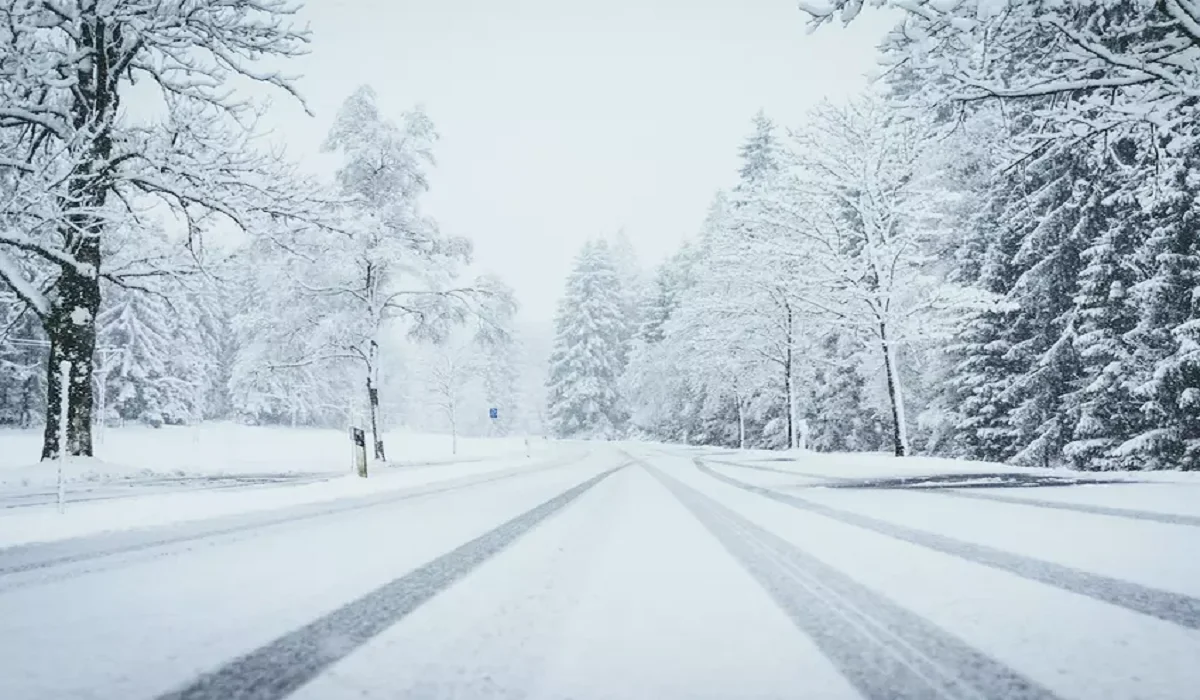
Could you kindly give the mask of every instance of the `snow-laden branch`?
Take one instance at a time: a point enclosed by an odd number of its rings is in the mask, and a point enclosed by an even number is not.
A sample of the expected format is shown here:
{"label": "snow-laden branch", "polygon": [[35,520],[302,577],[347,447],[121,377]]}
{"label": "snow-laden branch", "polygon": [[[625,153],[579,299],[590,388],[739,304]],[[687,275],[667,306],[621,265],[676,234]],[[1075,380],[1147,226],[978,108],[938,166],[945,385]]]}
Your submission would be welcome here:
{"label": "snow-laden branch", "polygon": [[52,307],[48,298],[35,286],[28,280],[18,264],[4,249],[0,246],[0,279],[24,302],[35,311],[38,316],[45,317],[50,313]]}

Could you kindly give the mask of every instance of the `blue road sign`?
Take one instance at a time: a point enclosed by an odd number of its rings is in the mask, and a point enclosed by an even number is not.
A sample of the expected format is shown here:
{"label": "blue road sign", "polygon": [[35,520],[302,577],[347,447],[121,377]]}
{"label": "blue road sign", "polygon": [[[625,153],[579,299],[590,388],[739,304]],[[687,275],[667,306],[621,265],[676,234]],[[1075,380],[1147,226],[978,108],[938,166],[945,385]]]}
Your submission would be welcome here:
{"label": "blue road sign", "polygon": [[494,407],[489,409],[489,417],[494,420],[498,418],[498,409]]}

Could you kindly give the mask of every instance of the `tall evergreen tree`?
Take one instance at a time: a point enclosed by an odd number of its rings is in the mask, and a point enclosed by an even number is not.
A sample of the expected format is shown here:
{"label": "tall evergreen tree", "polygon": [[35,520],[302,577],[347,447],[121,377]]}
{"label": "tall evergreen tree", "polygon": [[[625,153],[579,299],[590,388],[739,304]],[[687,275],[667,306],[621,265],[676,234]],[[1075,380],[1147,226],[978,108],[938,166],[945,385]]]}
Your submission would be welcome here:
{"label": "tall evergreen tree", "polygon": [[1143,417],[1147,425],[1142,433],[1120,448],[1120,455],[1133,457],[1150,469],[1173,468],[1200,470],[1200,292],[1200,215],[1195,204],[1200,200],[1200,158],[1193,153],[1180,159],[1167,177],[1168,185],[1151,211],[1152,227],[1141,259],[1150,264],[1150,278],[1135,286],[1140,322],[1131,335],[1138,340],[1142,362],[1152,363],[1151,373],[1136,390],[1144,400]]}
{"label": "tall evergreen tree", "polygon": [[14,426],[26,428],[35,425],[44,415],[44,387],[45,373],[41,370],[48,349],[44,347],[45,337],[36,316],[27,312],[13,299],[0,296],[0,346],[0,425]]}
{"label": "tall evergreen tree", "polygon": [[768,179],[782,169],[781,160],[782,152],[776,132],[776,126],[761,109],[753,118],[753,130],[750,136],[746,138],[739,152],[742,162],[740,170],[741,188],[748,188]]}
{"label": "tall evergreen tree", "polygon": [[587,242],[577,257],[555,320],[555,346],[551,357],[548,384],[548,412],[551,429],[558,437],[586,437],[613,438],[622,434],[626,420],[617,384],[622,374],[624,320],[622,314],[623,302],[619,280],[608,244],[603,241]]}
{"label": "tall evergreen tree", "polygon": [[163,296],[156,294],[141,294],[118,288],[110,291],[98,319],[98,338],[100,345],[112,353],[103,360],[106,370],[105,411],[127,421],[140,421],[150,425],[185,422],[190,414],[187,380],[172,373],[172,354],[179,350],[173,342],[171,309]]}
{"label": "tall evergreen tree", "polygon": [[1105,179],[1099,185],[1103,191],[1116,190],[1105,197],[1101,212],[1103,230],[1083,253],[1078,292],[1074,300],[1077,317],[1075,341],[1082,376],[1077,389],[1065,397],[1065,414],[1075,419],[1070,442],[1064,446],[1063,453],[1069,464],[1078,469],[1098,470],[1140,468],[1136,460],[1119,454],[1118,447],[1142,431],[1141,401],[1136,394],[1139,376],[1146,377],[1138,358],[1134,333],[1138,326],[1138,310],[1132,290],[1145,281],[1146,274],[1137,259],[1145,242],[1146,216],[1126,183],[1114,181],[1114,168],[1100,175]]}
{"label": "tall evergreen tree", "polygon": [[866,381],[860,371],[859,344],[836,330],[827,334],[820,342],[821,358],[814,368],[810,402],[805,417],[811,431],[809,448],[819,451],[872,451],[885,447],[888,439],[887,421],[868,400]]}

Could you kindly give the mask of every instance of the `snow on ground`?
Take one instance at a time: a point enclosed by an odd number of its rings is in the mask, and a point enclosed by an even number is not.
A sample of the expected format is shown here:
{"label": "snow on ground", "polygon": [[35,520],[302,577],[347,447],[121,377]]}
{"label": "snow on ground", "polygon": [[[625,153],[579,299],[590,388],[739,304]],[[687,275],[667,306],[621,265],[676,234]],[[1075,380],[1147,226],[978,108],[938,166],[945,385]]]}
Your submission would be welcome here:
{"label": "snow on ground", "polygon": [[[1192,517],[1200,517],[1200,473],[1178,472],[1082,472],[1060,469],[1025,468],[1002,464],[927,457],[898,458],[882,453],[838,453],[792,452],[785,455],[750,451],[691,451],[682,453],[671,448],[671,454],[689,454],[728,476],[761,486],[789,491],[810,490],[812,494],[834,499],[845,496],[838,487],[853,486],[859,482],[885,483],[888,478],[917,479],[922,476],[963,475],[962,479],[932,482],[938,489],[882,490],[864,497],[850,496],[851,500],[866,503],[872,498],[916,499],[913,503],[922,503],[922,494],[933,499],[946,498],[958,493],[977,500],[993,499],[1034,504],[1044,502]],[[1044,478],[1066,482],[1083,482],[1067,486],[1037,487],[974,488],[1018,483],[1022,478]],[[1086,483],[1092,480],[1117,483]]]}
{"label": "snow on ground", "polygon": [[[164,475],[285,474],[343,474],[350,470],[350,443],[346,432],[332,429],[249,426],[224,422],[212,422],[189,426],[166,426],[159,428],[137,425],[103,429],[95,448],[96,459],[68,462],[67,481],[96,481]],[[383,436],[391,463],[399,465],[524,455],[524,437],[486,438],[459,437],[458,454],[452,454],[450,435],[423,434],[397,430]],[[0,429],[0,485],[51,483],[55,470],[40,462],[41,430]],[[529,441],[535,446],[543,442],[539,437]]]}
{"label": "snow on ground", "polygon": [[[881,455],[751,454],[660,445],[551,442],[536,456],[385,469],[366,483],[346,476],[308,484],[221,492],[244,508],[311,490],[342,504],[311,517],[281,507],[273,521],[214,531],[205,523],[176,526],[203,530],[188,541],[164,539],[136,549],[111,545],[115,538],[154,537],[156,529],[0,551],[0,698],[148,697],[177,688],[203,700],[247,696],[251,687],[285,688],[269,698],[410,697],[848,698],[936,697],[1191,700],[1200,679],[1200,523],[1194,506],[1200,483],[1188,474],[1161,475],[1179,482],[1137,483],[1137,473],[1112,484],[918,490],[884,477],[966,474],[983,486],[991,473],[1052,474],[995,465],[897,459]],[[186,498],[216,498],[208,492],[159,494],[113,501],[72,504],[64,517],[49,508],[14,508],[0,515],[0,537],[18,525],[63,536],[77,511],[85,529],[128,508],[144,519],[185,510]],[[406,496],[363,507],[347,489],[391,489]],[[626,462],[625,451],[639,461],[596,482],[608,469]],[[62,552],[81,547],[85,559],[67,561]]]}
{"label": "snow on ground", "polygon": [[1200,517],[1200,482],[1174,483],[1156,482],[1125,485],[1090,485],[1067,489],[1025,488],[1006,489],[999,494],[1007,498],[1066,504],[1090,505],[1114,508],[1135,508],[1152,512],[1181,514]]}
{"label": "snow on ground", "polygon": [[[1029,556],[1200,598],[1200,528],[1046,508],[959,498],[944,493],[912,490],[861,490],[820,488],[793,492],[797,495],[814,502],[923,531],[949,535],[957,539]],[[1136,486],[1112,485],[1125,490],[1129,502],[1136,502]],[[1182,486],[1193,497],[1200,497],[1200,487]],[[1047,487],[1039,490],[1049,492],[1061,487]]]}
{"label": "snow on ground", "polygon": [[130,427],[110,430],[99,450],[105,460],[66,460],[66,513],[57,513],[55,485],[56,463],[22,464],[26,452],[37,449],[38,437],[31,431],[0,431],[0,547],[62,539],[109,531],[140,528],[342,499],[530,465],[559,458],[566,446],[537,439],[530,441],[530,458],[525,457],[524,438],[459,439],[459,455],[452,455],[448,436],[396,433],[388,435],[390,453],[403,458],[385,464],[372,463],[368,480],[349,473],[350,450],[347,435],[335,430],[252,427],[219,423],[183,428]]}
{"label": "snow on ground", "polygon": [[100,501],[71,502],[69,495],[64,513],[58,513],[55,505],[48,503],[36,507],[0,509],[0,547],[57,540],[105,532],[158,526],[351,498],[520,467],[532,467],[556,458],[552,455],[544,455],[536,459],[516,458],[445,464],[425,468],[379,473],[367,480],[351,475],[338,476],[318,482],[248,490],[206,490],[161,492]]}
{"label": "snow on ground", "polygon": [[[1190,661],[1200,652],[1200,632],[1023,577],[772,501],[716,480],[695,469],[690,456],[666,457],[662,451],[645,453],[668,474],[711,497],[861,583],[1065,697],[1086,698],[1184,698],[1200,685],[1200,667]],[[1019,534],[1005,538],[1006,551],[1045,557],[1066,554],[1067,563],[1091,563],[1101,573],[1119,573],[1123,579],[1157,582],[1165,588],[1197,588],[1180,580],[1188,567],[1200,581],[1195,562],[1200,548],[1200,533],[1194,527],[1160,526],[1161,541],[1150,542],[1136,522],[1057,510],[1034,522],[1038,527],[1033,533],[1020,523],[1028,508],[1001,515],[980,511],[979,502],[946,498],[944,506],[958,511],[938,516],[938,533],[954,538],[979,539],[983,530],[996,534],[1006,524]],[[918,508],[937,503],[935,494],[911,494],[923,499],[922,506],[887,499],[869,490],[836,492],[858,511],[889,522],[908,523],[923,517]],[[1051,537],[1051,546],[1038,541],[1039,535],[1060,528],[1070,537]],[[811,493],[835,493],[834,489],[811,489]],[[1072,557],[1071,536],[1080,555]]]}
{"label": "snow on ground", "polygon": [[205,540],[202,544],[120,561],[118,565],[46,576],[36,584],[6,588],[0,576],[0,698],[7,700],[49,700],[55,698],[153,698],[205,671],[290,631],[398,577],[614,464],[608,457],[578,460],[570,468],[546,470],[401,503],[397,507],[360,509],[327,517],[307,519]]}
{"label": "snow on ground", "polygon": [[[1041,468],[1021,467],[1007,464],[917,455],[900,458],[885,452],[828,453],[800,450],[783,452],[762,450],[737,450],[697,447],[678,448],[672,445],[671,452],[723,462],[739,463],[811,477],[862,479],[948,474],[977,475],[1007,474],[1036,475],[1082,480],[1093,479],[1165,483],[1183,483],[1200,485],[1200,473],[1169,471],[1081,472],[1062,468]],[[636,448],[640,443],[626,443]]]}
{"label": "snow on ground", "polygon": [[766,594],[652,477],[641,469],[629,468],[610,476],[572,506],[362,648],[294,695],[295,700],[330,698],[602,698],[781,698],[794,696],[792,689],[805,687],[805,697],[850,697],[854,691],[808,639],[797,631]]}

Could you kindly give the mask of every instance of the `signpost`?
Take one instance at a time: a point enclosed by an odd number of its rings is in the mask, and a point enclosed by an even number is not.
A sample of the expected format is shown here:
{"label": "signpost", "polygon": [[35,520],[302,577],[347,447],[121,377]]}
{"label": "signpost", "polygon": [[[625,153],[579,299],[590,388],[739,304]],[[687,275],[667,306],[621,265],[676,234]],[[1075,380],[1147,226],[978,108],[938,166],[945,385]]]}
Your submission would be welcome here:
{"label": "signpost", "polygon": [[358,476],[364,478],[368,477],[367,466],[367,460],[365,436],[365,430],[351,426],[350,430],[352,445],[352,464]]}

